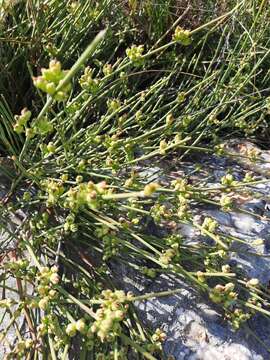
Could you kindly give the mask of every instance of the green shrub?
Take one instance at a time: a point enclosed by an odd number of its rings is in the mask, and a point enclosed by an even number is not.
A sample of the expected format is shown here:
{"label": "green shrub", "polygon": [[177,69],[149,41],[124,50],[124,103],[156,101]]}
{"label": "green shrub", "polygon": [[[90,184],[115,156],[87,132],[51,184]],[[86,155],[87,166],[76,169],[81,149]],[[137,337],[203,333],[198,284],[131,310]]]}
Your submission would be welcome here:
{"label": "green shrub", "polygon": [[[219,234],[216,223],[207,217],[201,225],[196,224],[190,211],[190,201],[208,202],[212,190],[189,185],[185,179],[179,179],[165,187],[138,176],[137,165],[151,168],[151,162],[176,156],[182,158],[192,151],[221,154],[226,151],[219,145],[221,137],[243,136],[263,142],[268,137],[269,101],[269,16],[265,10],[266,1],[240,1],[213,16],[200,16],[205,21],[192,28],[192,18],[186,22],[188,29],[173,13],[179,2],[162,1],[160,6],[151,1],[119,3],[111,0],[74,2],[48,1],[1,2],[1,49],[0,90],[2,95],[0,106],[0,150],[9,160],[7,165],[3,162],[1,169],[12,184],[1,212],[3,228],[10,212],[19,208],[28,210],[27,218],[2,245],[6,246],[13,240],[17,243],[12,261],[3,261],[2,288],[9,277],[17,278],[17,299],[3,299],[0,303],[12,317],[11,326],[16,326],[20,316],[24,316],[29,336],[19,329],[9,355],[36,359],[40,351],[46,357],[66,359],[76,346],[80,347],[82,360],[99,353],[96,358],[124,359],[129,348],[133,348],[143,358],[153,359],[158,356],[165,335],[158,328],[154,335],[140,325],[131,303],[154,295],[135,296],[116,289],[108,275],[112,258],[138,270],[153,279],[160,271],[169,271],[187,279],[220,306],[236,329],[264,304],[269,302],[265,290],[261,290],[253,278],[248,282],[235,274],[226,262],[232,238]],[[169,222],[193,224],[201,233],[214,239],[215,247],[184,247],[181,237],[169,235],[160,238],[146,233],[141,223],[150,216],[158,223]],[[216,205],[228,211],[233,206],[226,190],[243,187],[250,178],[240,183],[228,175],[222,178]],[[12,196],[21,187],[27,189],[18,201]],[[133,258],[147,260],[145,267],[137,265]],[[140,25],[146,18],[149,22],[146,30]],[[162,296],[174,293],[169,291],[155,296]],[[247,154],[254,159],[257,154]],[[207,4],[212,11],[214,4]]]}

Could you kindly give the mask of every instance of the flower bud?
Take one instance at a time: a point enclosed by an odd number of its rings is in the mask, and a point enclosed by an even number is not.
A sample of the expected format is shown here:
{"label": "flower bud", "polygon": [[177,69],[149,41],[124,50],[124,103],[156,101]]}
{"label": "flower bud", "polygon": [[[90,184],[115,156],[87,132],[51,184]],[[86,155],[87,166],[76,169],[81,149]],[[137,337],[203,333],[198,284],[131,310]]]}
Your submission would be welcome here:
{"label": "flower bud", "polygon": [[74,337],[76,335],[77,327],[76,329],[76,324],[75,322],[73,323],[68,324],[68,326],[66,328],[66,334],[71,337]]}
{"label": "flower bud", "polygon": [[45,297],[39,301],[38,305],[40,309],[44,310],[46,309],[48,305],[49,299],[48,297]]}
{"label": "flower bud", "polygon": [[254,278],[250,279],[250,280],[246,282],[246,286],[248,287],[252,286],[250,287],[255,287],[259,285],[259,280],[257,278]]}
{"label": "flower bud", "polygon": [[47,82],[46,88],[46,92],[51,95],[53,95],[55,93],[56,89],[55,84],[52,82],[48,83]]}
{"label": "flower bud", "polygon": [[50,153],[54,153],[56,149],[55,145],[51,142],[49,142],[47,146],[47,151]]}
{"label": "flower bud", "polygon": [[33,345],[33,340],[31,339],[26,339],[25,342],[25,347],[26,349],[30,349]]}
{"label": "flower bud", "polygon": [[151,196],[159,187],[160,186],[156,183],[149,183],[151,184],[147,184],[144,189],[143,192],[145,196]]}
{"label": "flower bud", "polygon": [[84,320],[82,319],[78,320],[76,323],[76,327],[77,331],[79,331],[81,333],[85,333],[85,332],[87,328]]}
{"label": "flower bud", "polygon": [[173,114],[172,115],[171,113],[167,115],[166,118],[166,124],[167,126],[171,126],[173,123],[174,119]]}
{"label": "flower bud", "polygon": [[59,283],[60,279],[59,275],[56,273],[52,273],[50,276],[50,282],[55,285]]}

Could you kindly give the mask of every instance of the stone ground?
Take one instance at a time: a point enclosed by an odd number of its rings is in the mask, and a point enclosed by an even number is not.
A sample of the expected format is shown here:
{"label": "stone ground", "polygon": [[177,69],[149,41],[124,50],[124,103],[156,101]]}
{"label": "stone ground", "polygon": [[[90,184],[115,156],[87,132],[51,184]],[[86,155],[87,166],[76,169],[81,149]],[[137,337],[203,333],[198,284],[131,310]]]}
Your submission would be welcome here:
{"label": "stone ground", "polygon": [[[118,281],[119,286],[138,295],[147,293],[164,291],[170,289],[183,289],[176,295],[153,299],[137,303],[136,308],[142,321],[154,329],[160,327],[168,334],[164,346],[164,352],[166,356],[172,355],[177,360],[257,360],[270,359],[270,319],[258,314],[254,317],[239,331],[233,331],[229,325],[225,322],[217,309],[187,283],[172,275],[161,274],[155,280],[151,280],[138,273],[118,264],[113,267],[113,275]],[[268,285],[270,278],[270,224],[265,206],[269,198],[270,190],[270,180],[267,182],[270,166],[270,156],[268,152],[260,153],[264,160],[269,161],[255,166],[252,162],[245,161],[235,162],[229,157],[204,156],[195,162],[201,165],[201,170],[195,177],[208,187],[218,185],[221,177],[231,170],[236,180],[241,180],[247,169],[252,171],[256,179],[266,179],[265,183],[251,186],[252,197],[239,198],[239,211],[224,212],[212,206],[204,205],[197,208],[195,203],[193,210],[197,217],[198,221],[206,216],[214,218],[219,222],[221,231],[244,240],[241,244],[233,243],[234,250],[231,254],[230,263],[236,266],[250,278],[258,278],[262,284]],[[178,232],[185,237],[186,244],[205,241],[192,226],[183,225],[178,227]],[[173,164],[176,169],[171,175],[177,177],[193,174],[195,168],[194,161],[177,163]],[[152,181],[167,181],[164,172],[164,167],[155,167],[142,173]],[[238,150],[236,145],[229,144],[228,149],[233,153]],[[255,245],[257,239],[263,239],[263,245]],[[245,143],[246,147],[256,147],[249,143]],[[250,213],[244,213],[240,210],[246,210]]]}

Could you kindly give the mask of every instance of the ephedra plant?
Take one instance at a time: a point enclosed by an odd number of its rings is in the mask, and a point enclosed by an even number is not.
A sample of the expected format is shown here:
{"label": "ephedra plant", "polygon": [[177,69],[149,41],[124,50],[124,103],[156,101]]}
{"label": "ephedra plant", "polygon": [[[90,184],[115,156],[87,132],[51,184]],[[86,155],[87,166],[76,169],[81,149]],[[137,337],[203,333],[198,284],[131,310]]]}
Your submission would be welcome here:
{"label": "ephedra plant", "polygon": [[[135,29],[128,29],[114,52],[109,43],[119,36],[122,22],[108,24],[110,1],[92,8],[93,32],[106,12],[106,29],[97,34],[85,51],[80,51],[86,40],[83,30],[89,20],[88,3],[68,3],[66,10],[54,0],[40,8],[34,2],[28,10],[33,16],[35,8],[50,20],[47,31],[58,45],[47,42],[44,46],[51,58],[44,67],[34,69],[26,63],[32,79],[31,91],[34,101],[13,116],[9,108],[9,100],[2,97],[1,106],[0,143],[4,158],[0,168],[9,187],[1,203],[1,224],[7,235],[2,241],[1,280],[3,295],[0,305],[3,311],[1,341],[9,351],[6,358],[46,359],[78,358],[83,359],[125,359],[131,356],[150,359],[162,358],[162,343],[167,335],[160,329],[146,329],[136,314],[133,303],[153,297],[167,296],[180,290],[137,296],[118,288],[110,274],[113,261],[135,269],[153,280],[162,272],[174,273],[207,295],[216,305],[236,330],[257,311],[269,316],[269,296],[266,289],[255,279],[242,278],[228,264],[231,242],[240,240],[222,234],[216,221],[207,216],[201,225],[195,221],[190,204],[210,202],[226,211],[233,210],[234,204],[228,193],[258,182],[247,174],[242,181],[236,181],[231,174],[222,177],[218,188],[190,185],[187,178],[179,178],[165,184],[158,181],[152,182],[140,175],[140,170],[149,168],[163,159],[177,157],[181,159],[193,152],[227,155],[220,143],[220,137],[240,136],[257,137],[263,144],[268,134],[266,123],[269,116],[269,28],[267,24],[266,2],[240,1],[224,13],[193,29],[183,28],[177,19],[155,43],[135,43],[129,39]],[[186,246],[181,236],[169,231],[159,237],[145,232],[144,221],[151,218],[158,226],[173,223],[191,224],[203,235],[213,239],[214,245]],[[10,213],[24,213],[13,232],[8,225]],[[6,17],[3,21],[9,32],[25,30],[25,38],[28,33],[21,23],[10,28]],[[16,50],[23,56],[30,53],[22,44]],[[70,50],[72,62],[65,59],[63,53]],[[47,57],[41,54],[39,49],[35,55],[44,62]],[[16,5],[7,15],[16,17],[16,9]],[[37,17],[33,33],[41,26]],[[10,329],[14,329],[15,339],[8,336]],[[251,153],[246,156],[254,160],[257,154]],[[53,19],[60,28],[58,37]],[[62,15],[66,11],[68,15],[58,22]],[[249,19],[244,27],[243,18]],[[74,59],[79,50],[81,55]]]}

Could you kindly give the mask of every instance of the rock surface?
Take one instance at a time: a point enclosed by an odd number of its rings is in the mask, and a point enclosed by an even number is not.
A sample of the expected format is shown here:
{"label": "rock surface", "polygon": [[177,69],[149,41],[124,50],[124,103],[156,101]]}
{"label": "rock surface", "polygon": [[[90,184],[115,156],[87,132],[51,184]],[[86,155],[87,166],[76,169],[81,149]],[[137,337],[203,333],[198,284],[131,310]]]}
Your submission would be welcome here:
{"label": "rock surface", "polygon": [[[261,360],[270,358],[270,319],[260,315],[255,315],[240,331],[233,331],[228,322],[223,319],[219,312],[207,298],[200,294],[187,283],[176,276],[162,274],[153,280],[147,278],[133,270],[118,265],[113,267],[113,275],[117,280],[119,285],[127,291],[131,291],[137,295],[174,289],[182,289],[177,295],[150,299],[136,304],[137,311],[141,320],[153,329],[162,328],[168,335],[163,347],[166,358],[170,355],[177,360]],[[247,170],[255,169],[253,173],[258,181],[265,179],[264,183],[251,185],[249,189],[252,193],[252,197],[239,194],[239,211],[225,212],[208,204],[198,207],[194,203],[193,211],[199,222],[201,217],[209,216],[219,221],[219,230],[243,240],[243,243],[234,242],[230,261],[250,278],[258,278],[262,284],[268,284],[270,277],[270,219],[265,208],[270,192],[270,180],[267,179],[269,164],[262,163],[261,168],[258,163],[254,168],[253,163],[246,161],[238,163],[234,161],[229,157],[204,156],[196,162],[202,169],[193,176],[195,161],[177,163],[173,164],[176,170],[170,174],[171,178],[189,175],[194,177],[207,187],[220,186],[220,178],[230,171],[236,180],[241,180]],[[205,241],[192,225],[180,225],[177,230],[183,235],[187,244]],[[140,174],[152,181],[166,182],[166,171],[163,166],[145,170]],[[268,152],[260,155],[268,160]],[[256,245],[258,239],[263,240],[261,245]],[[251,143],[246,146],[250,149]]]}

